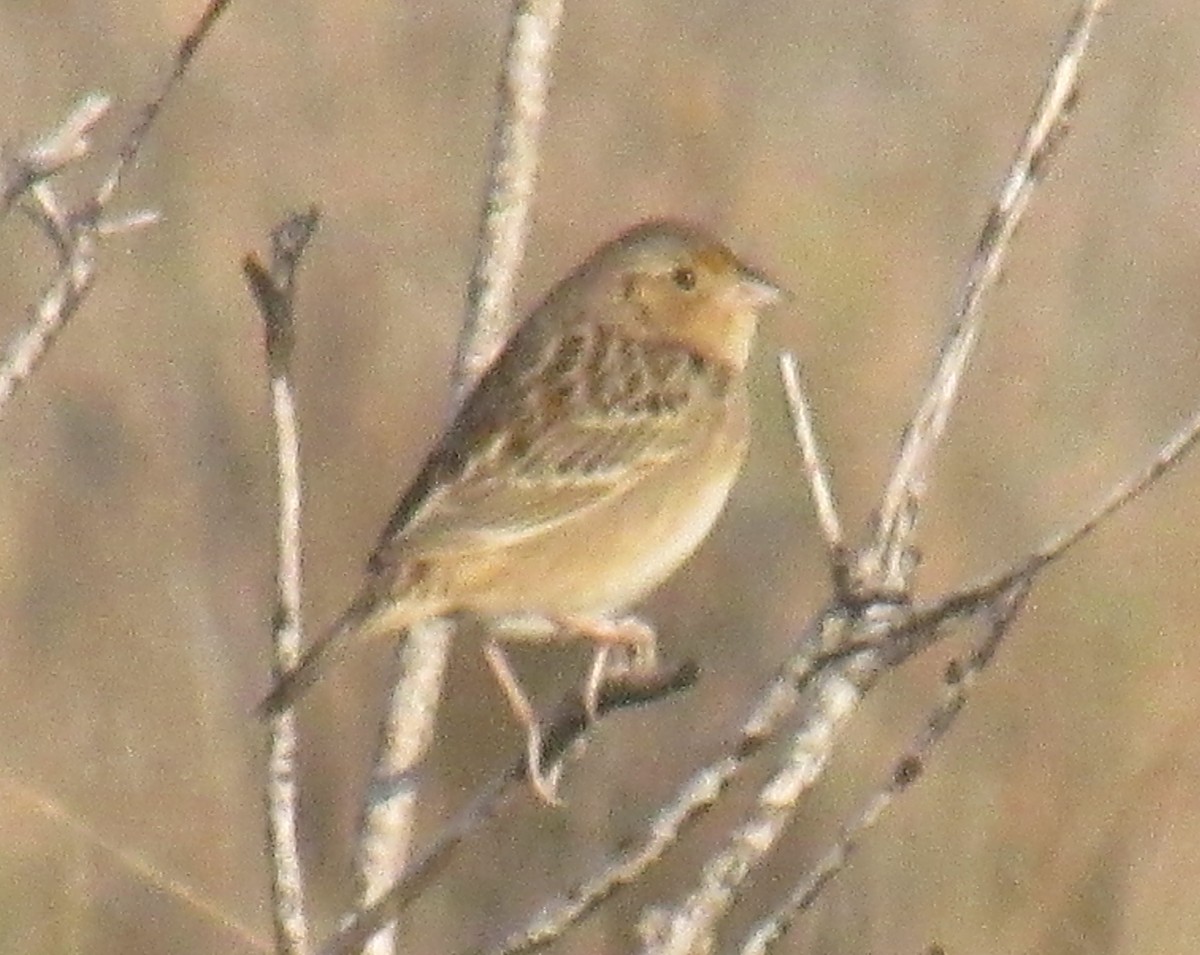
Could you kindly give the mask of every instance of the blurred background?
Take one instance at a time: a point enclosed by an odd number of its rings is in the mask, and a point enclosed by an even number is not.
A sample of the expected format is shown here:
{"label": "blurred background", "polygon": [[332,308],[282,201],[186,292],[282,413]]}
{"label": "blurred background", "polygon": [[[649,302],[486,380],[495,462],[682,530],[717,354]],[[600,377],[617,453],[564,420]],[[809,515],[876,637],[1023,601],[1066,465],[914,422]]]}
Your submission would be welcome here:
{"label": "blurred background", "polygon": [[[286,4],[235,0],[159,123],[115,210],[160,209],[163,224],[107,243],[96,290],[0,426],[0,950],[25,953],[252,952],[271,937],[261,805],[263,731],[250,712],[267,687],[275,491],[260,331],[238,265],[288,210],[318,202],[325,218],[302,271],[297,366],[305,478],[306,626],[321,629],[348,600],[378,530],[446,413],[448,372],[473,253],[507,2]],[[686,696],[605,722],[565,783],[566,810],[550,811],[524,795],[474,839],[405,923],[412,951],[457,951],[486,940],[639,831],[645,815],[726,741],[801,624],[827,597],[827,581],[774,367],[781,347],[802,357],[847,523],[866,517],[951,312],[968,254],[1074,4],[1037,2],[624,0],[567,6],[520,303],[523,309],[598,242],[648,215],[684,216],[705,223],[796,295],[767,322],[755,370],[756,446],[726,515],[699,554],[645,606],[669,658],[697,657],[704,679]],[[1198,739],[1200,461],[1192,460],[1047,575],[927,776],[895,808],[780,951],[917,952],[1194,953],[1200,934],[1200,743]],[[1199,405],[1200,27],[1187,0],[1116,3],[1100,28],[1071,134],[1018,239],[929,495],[919,590],[933,596],[1011,560],[1084,513],[1107,487],[1142,462]],[[164,74],[199,0],[1,0],[2,139],[22,143],[52,127],[85,91],[105,90],[118,104],[73,183],[89,187]],[[381,699],[386,648],[369,648],[340,670],[303,707],[304,841],[319,935],[350,899],[350,847]],[[729,937],[781,894],[823,849],[919,727],[952,646],[908,666],[873,693]],[[423,835],[519,752],[520,739],[471,641],[457,645],[429,771]],[[599,911],[555,949],[578,954],[627,951],[633,917],[648,901],[677,899],[731,816],[714,813],[640,886]],[[40,232],[17,215],[0,228],[0,317],[5,341],[22,327],[54,264]],[[580,652],[541,650],[517,660],[541,699],[552,701],[583,672]]]}

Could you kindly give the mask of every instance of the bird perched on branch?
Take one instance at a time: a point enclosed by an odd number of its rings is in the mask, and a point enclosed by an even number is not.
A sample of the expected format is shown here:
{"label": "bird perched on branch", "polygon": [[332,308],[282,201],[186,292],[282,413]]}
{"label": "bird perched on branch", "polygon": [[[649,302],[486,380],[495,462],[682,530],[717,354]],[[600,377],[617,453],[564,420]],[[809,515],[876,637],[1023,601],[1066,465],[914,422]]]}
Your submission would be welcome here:
{"label": "bird perched on branch", "polygon": [[549,621],[550,627],[503,628],[487,646],[488,660],[528,734],[529,778],[543,798],[554,799],[539,763],[541,745],[536,718],[505,659],[497,639],[586,639],[599,648],[585,698],[594,707],[608,648],[626,647],[637,665],[652,665],[655,636],[646,626],[614,616],[653,590],[695,550],[716,520],[742,465],[749,429],[745,372],[759,313],[778,298],[780,290],[699,229],[671,221],[642,223],[603,246],[556,286],[518,328],[478,383],[396,507],[370,559],[365,583],[346,613],[307,650],[298,666],[282,678],[261,706],[266,715],[286,709],[344,649],[371,636],[399,634],[423,619],[457,613]]}

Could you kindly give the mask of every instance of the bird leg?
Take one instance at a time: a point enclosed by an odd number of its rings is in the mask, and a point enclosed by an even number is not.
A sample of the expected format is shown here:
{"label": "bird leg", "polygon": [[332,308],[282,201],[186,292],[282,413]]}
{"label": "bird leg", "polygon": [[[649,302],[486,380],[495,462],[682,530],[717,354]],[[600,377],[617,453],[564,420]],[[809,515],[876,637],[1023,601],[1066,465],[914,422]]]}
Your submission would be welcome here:
{"label": "bird leg", "polygon": [[594,723],[598,718],[598,706],[599,694],[605,678],[608,667],[608,659],[611,653],[611,647],[606,644],[597,648],[594,653],[593,659],[583,691],[583,703],[585,715],[589,723]]}
{"label": "bird leg", "polygon": [[[497,618],[488,623],[495,639],[518,642],[565,643],[584,641],[592,644],[596,651],[582,690],[584,707],[589,720],[596,720],[599,696],[606,674],[631,672],[652,673],[657,669],[657,645],[654,630],[636,617],[611,618],[602,616],[521,614]],[[609,662],[614,650],[623,651],[621,659],[610,669]]]}
{"label": "bird leg", "polygon": [[[595,652],[581,692],[584,712],[589,722],[597,720],[600,692],[606,679],[615,674],[630,672],[653,672],[657,667],[657,645],[654,630],[635,617],[618,618],[574,616],[548,617],[523,615],[496,619],[490,624],[495,635],[484,644],[485,657],[516,719],[526,732],[527,776],[536,795],[550,806],[562,805],[557,790],[563,764],[560,760],[547,770],[542,767],[543,733],[537,714],[499,643],[498,639],[547,642],[568,642],[584,640],[593,644]],[[615,652],[621,652],[618,661],[611,660]]]}
{"label": "bird leg", "polygon": [[522,687],[507,657],[498,642],[493,639],[486,642],[484,649],[485,657],[516,719],[526,731],[526,767],[528,780],[535,794],[548,805],[557,807],[563,805],[557,791],[563,765],[559,760],[547,771],[543,771],[542,762],[543,737],[541,725],[531,702]]}

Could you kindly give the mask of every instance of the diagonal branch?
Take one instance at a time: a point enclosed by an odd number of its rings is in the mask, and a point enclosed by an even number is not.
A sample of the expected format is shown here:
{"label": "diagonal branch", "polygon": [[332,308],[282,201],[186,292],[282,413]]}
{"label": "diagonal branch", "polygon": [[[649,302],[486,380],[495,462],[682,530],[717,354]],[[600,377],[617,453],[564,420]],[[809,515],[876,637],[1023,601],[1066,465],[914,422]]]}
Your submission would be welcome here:
{"label": "diagonal branch", "polygon": [[842,528],[832,490],[832,483],[817,440],[811,407],[804,390],[800,367],[793,354],[784,351],[779,357],[780,373],[793,424],[794,436],[802,457],[804,474],[822,535],[836,597],[848,597],[850,584],[848,577],[847,555]]}
{"label": "diagonal branch", "polygon": [[983,639],[965,661],[948,667],[944,678],[942,697],[930,714],[920,735],[896,762],[887,782],[871,797],[835,843],[771,914],[753,926],[738,949],[739,955],[764,955],[787,932],[794,920],[816,901],[825,885],[843,870],[864,836],[879,822],[889,807],[922,775],[931,755],[949,731],[961,712],[981,672],[991,662],[998,647],[1024,605],[1031,583],[1025,580],[1015,584],[992,604],[993,615]]}
{"label": "diagonal branch", "polygon": [[1147,491],[1197,447],[1200,437],[1200,410],[1141,467],[1114,486],[1092,511],[1075,525],[1050,537],[1031,553],[1011,566],[961,590],[953,592],[926,606],[914,609],[903,623],[890,631],[889,639],[895,645],[887,649],[892,662],[909,657],[935,641],[938,628],[953,620],[970,616],[991,605],[1014,586],[1032,583],[1039,574],[1093,534],[1096,530]]}
{"label": "diagonal branch", "polygon": [[862,558],[858,577],[874,588],[902,591],[908,584],[908,553],[931,462],[959,395],[962,378],[979,337],[984,296],[995,284],[1012,238],[1025,213],[1034,190],[1067,131],[1067,120],[1077,100],[1080,65],[1091,41],[1093,30],[1107,0],[1083,0],[1076,12],[1003,185],[983,227],[967,274],[953,323],[920,406],[906,428],[890,479],[877,512],[873,540]]}

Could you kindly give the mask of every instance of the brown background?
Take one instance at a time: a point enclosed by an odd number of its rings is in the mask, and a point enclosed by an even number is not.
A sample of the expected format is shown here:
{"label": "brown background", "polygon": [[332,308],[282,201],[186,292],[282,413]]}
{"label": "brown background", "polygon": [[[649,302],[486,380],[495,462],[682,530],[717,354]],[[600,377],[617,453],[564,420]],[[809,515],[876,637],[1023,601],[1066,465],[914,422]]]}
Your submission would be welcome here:
{"label": "brown background", "polygon": [[[248,952],[269,935],[260,789],[263,735],[249,712],[266,687],[274,490],[259,332],[237,264],[287,210],[316,200],[326,216],[303,275],[297,368],[306,486],[307,613],[312,628],[327,622],[354,588],[361,559],[444,414],[447,371],[471,260],[506,3],[234,2],[155,134],[118,207],[160,209],[163,225],[108,244],[97,290],[0,429],[0,952]],[[826,586],[773,366],[781,346],[801,354],[848,521],[865,517],[949,314],[968,251],[1070,12],[1070,2],[657,1],[567,5],[521,305],[613,231],[651,214],[685,215],[706,223],[796,293],[766,326],[755,372],[757,446],[724,520],[700,553],[648,606],[669,655],[699,657],[706,677],[690,697],[606,723],[566,784],[567,811],[549,812],[526,798],[470,844],[442,885],[412,912],[412,951],[456,951],[485,938],[639,830],[638,820],[723,741]],[[907,953],[940,941],[950,952],[1193,953],[1200,938],[1197,701],[1200,521],[1193,460],[1048,576],[926,779],[894,810],[782,951]],[[1117,3],[1101,29],[1072,134],[1020,237],[931,490],[921,588],[931,595],[1009,560],[1078,515],[1200,405],[1198,283],[1200,29],[1187,0]],[[86,90],[105,89],[119,104],[97,143],[103,157],[153,89],[199,3],[180,0],[5,0],[0,6],[1,135],[17,141],[48,127]],[[322,929],[347,899],[348,853],[386,652],[374,647],[346,667],[305,706],[305,845]],[[855,720],[829,776],[754,892],[758,912],[817,854],[918,727],[946,653],[891,677]],[[515,753],[518,740],[471,644],[457,649],[430,777],[426,830]],[[641,903],[676,897],[728,819],[717,814],[637,892],[589,920],[559,951],[622,952]],[[0,231],[0,314],[6,339],[20,328],[52,265],[41,236],[15,216]],[[579,654],[541,652],[520,658],[548,699],[577,677]]]}

